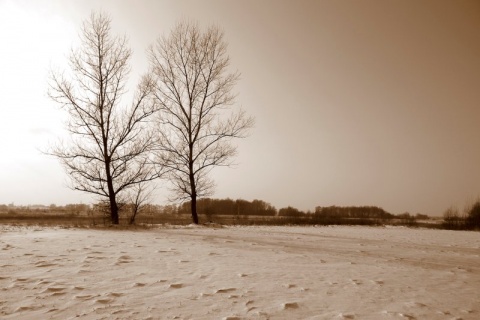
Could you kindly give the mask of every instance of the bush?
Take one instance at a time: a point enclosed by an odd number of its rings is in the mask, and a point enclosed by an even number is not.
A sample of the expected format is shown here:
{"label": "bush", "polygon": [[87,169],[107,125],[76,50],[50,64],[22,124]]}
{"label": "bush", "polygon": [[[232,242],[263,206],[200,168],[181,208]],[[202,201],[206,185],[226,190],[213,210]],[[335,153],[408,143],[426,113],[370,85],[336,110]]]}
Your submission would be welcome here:
{"label": "bush", "polygon": [[458,209],[454,207],[450,207],[444,212],[443,216],[443,220],[442,227],[446,229],[454,230],[458,230],[465,229],[465,220],[464,218],[460,216]]}
{"label": "bush", "polygon": [[466,218],[465,221],[466,228],[472,230],[479,230],[480,228],[480,200],[477,200],[470,209]]}

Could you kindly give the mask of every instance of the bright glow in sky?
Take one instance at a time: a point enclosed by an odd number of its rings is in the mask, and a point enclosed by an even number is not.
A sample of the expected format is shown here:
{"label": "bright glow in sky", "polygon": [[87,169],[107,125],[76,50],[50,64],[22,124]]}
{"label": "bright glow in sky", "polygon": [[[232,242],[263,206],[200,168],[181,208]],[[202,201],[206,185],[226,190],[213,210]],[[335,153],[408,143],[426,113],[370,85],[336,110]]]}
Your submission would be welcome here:
{"label": "bright glow in sky", "polygon": [[[74,47],[81,21],[87,18],[92,10],[102,9],[110,14],[115,32],[127,34],[134,52],[132,63],[132,84],[147,67],[145,50],[158,36],[168,33],[178,19],[193,19],[204,25],[215,23],[224,29],[233,67],[243,74],[237,89],[239,104],[257,119],[250,137],[239,142],[238,165],[233,169],[218,169],[213,172],[217,185],[215,197],[262,199],[280,208],[289,205],[305,210],[319,206],[340,205],[377,205],[393,213],[409,212],[439,215],[450,205],[462,205],[480,195],[480,128],[480,3],[476,1],[326,1],[318,0],[286,1],[186,1],[18,1],[0,0],[0,171],[0,203],[35,204],[90,202],[92,197],[66,189],[67,177],[56,160],[43,155],[39,152],[62,135],[63,112],[47,97],[47,81],[49,68],[64,68],[68,51]],[[157,203],[162,203],[166,192],[160,184]]]}

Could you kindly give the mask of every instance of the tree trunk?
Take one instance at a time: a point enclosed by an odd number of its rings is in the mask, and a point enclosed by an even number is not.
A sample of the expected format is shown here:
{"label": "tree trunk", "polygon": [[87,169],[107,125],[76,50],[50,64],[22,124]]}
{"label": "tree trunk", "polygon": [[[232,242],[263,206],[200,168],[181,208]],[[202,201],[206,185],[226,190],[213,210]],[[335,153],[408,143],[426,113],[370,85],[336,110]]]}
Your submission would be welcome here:
{"label": "tree trunk", "polygon": [[132,225],[135,223],[135,219],[137,214],[139,210],[139,206],[138,206],[135,204],[134,203],[133,210],[133,211],[131,215],[129,220],[129,224]]}
{"label": "tree trunk", "polygon": [[192,217],[194,224],[198,224],[199,223],[198,219],[197,210],[197,197],[195,193],[193,193],[191,197],[191,209]]}
{"label": "tree trunk", "polygon": [[189,178],[190,178],[191,196],[191,211],[192,219],[194,224],[198,224],[197,205],[197,195],[196,191],[195,178],[193,172],[193,163],[191,162],[189,167],[190,171]]}
{"label": "tree trunk", "polygon": [[[191,211],[192,219],[194,224],[198,224],[197,205],[197,200],[196,185],[193,167],[193,143],[191,142],[189,144],[189,176],[191,192]],[[190,142],[191,140],[192,142],[191,135],[190,136]],[[190,131],[191,133],[191,128]]]}
{"label": "tree trunk", "polygon": [[114,190],[113,183],[110,171],[110,159],[107,159],[105,165],[106,165],[106,169],[107,183],[109,200],[110,204],[110,208],[112,224],[117,225],[119,224],[119,219],[118,206],[116,200],[116,195]]}
{"label": "tree trunk", "polygon": [[111,218],[112,224],[117,225],[119,224],[119,220],[118,207],[116,200],[116,195],[114,190],[113,181],[110,169],[111,158],[106,154],[107,146],[107,138],[103,132],[102,136],[104,147],[104,151],[105,167],[106,177],[110,207]]}
{"label": "tree trunk", "polygon": [[118,225],[119,223],[118,205],[117,205],[115,197],[115,195],[110,195],[110,207],[112,224]]}

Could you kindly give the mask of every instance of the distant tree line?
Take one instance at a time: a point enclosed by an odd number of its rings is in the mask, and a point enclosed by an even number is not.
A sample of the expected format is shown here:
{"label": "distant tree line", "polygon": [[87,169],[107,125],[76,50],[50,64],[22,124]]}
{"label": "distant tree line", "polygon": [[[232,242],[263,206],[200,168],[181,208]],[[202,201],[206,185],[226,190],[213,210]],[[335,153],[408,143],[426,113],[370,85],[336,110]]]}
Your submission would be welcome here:
{"label": "distant tree line", "polygon": [[[377,206],[345,206],[347,207],[333,206],[325,207],[317,206],[314,212],[308,211],[303,211],[291,206],[284,207],[278,210],[273,206],[265,201],[259,200],[248,201],[241,199],[234,200],[230,199],[216,199],[207,198],[199,200],[198,205],[199,214],[205,216],[208,221],[222,221],[221,216],[231,216],[245,220],[250,219],[250,224],[319,224],[323,225],[344,224],[359,224],[363,225],[382,224],[387,223],[413,226],[417,226],[417,220],[428,220],[429,216],[418,213],[414,215],[407,212],[396,215],[392,214]],[[186,202],[176,207],[168,206],[164,207],[165,210],[171,213],[175,212],[180,215],[185,215],[189,213],[190,202]]]}
{"label": "distant tree line", "polygon": [[12,204],[7,205],[3,204],[0,204],[0,213],[26,213],[24,212],[33,213],[48,213],[61,215],[63,214],[70,215],[74,215],[83,214],[90,210],[90,205],[86,204],[67,204],[63,206],[54,204],[48,206],[44,205],[24,205],[16,206]]}
{"label": "distant tree line", "polygon": [[416,217],[407,213],[399,215],[394,215],[377,206],[333,206],[325,207],[317,206],[314,212],[304,212],[293,207],[289,206],[278,211],[278,216],[284,220],[294,224],[300,224],[341,225],[345,224],[360,225],[374,225],[388,223],[395,223],[407,225],[416,225]]}
{"label": "distant tree line", "polygon": [[[242,216],[246,215],[257,216],[275,216],[277,212],[276,208],[267,202],[260,200],[249,201],[241,199],[234,200],[230,199],[220,199],[204,198],[198,200],[197,205],[198,213],[211,218],[220,215],[233,215]],[[188,201],[179,206],[178,205],[177,214],[190,214],[190,202]]]}
{"label": "distant tree line", "polygon": [[318,217],[330,217],[353,218],[359,218],[382,219],[391,219],[396,217],[392,214],[387,212],[383,209],[375,206],[349,206],[345,207],[332,206],[328,207],[316,207],[314,215]]}
{"label": "distant tree line", "polygon": [[458,209],[454,207],[450,207],[444,212],[442,225],[445,229],[458,230],[480,230],[480,200],[478,200],[472,205],[467,205],[462,214]]}
{"label": "distant tree line", "polygon": [[[375,225],[386,224],[416,226],[454,230],[480,230],[480,199],[472,204],[468,205],[461,211],[457,208],[451,207],[446,210],[440,223],[422,223],[422,221],[432,219],[427,215],[418,213],[414,215],[407,212],[399,214],[392,214],[377,206],[331,206],[325,207],[317,206],[314,211],[303,211],[291,206],[281,208],[278,210],[271,204],[262,200],[226,199],[200,198],[198,202],[198,213],[207,221],[229,224],[257,224],[280,225],[288,224],[309,225]],[[28,205],[0,204],[0,220],[21,218],[23,215],[30,218],[45,219],[45,216],[59,217],[63,216],[69,219],[85,217],[96,223],[107,223],[109,215],[108,203],[99,202],[93,205],[84,204],[48,205]],[[190,220],[191,206],[189,201],[178,204],[159,205],[133,201],[119,203],[119,214],[121,219],[127,223],[132,223],[137,214],[141,214],[141,221],[149,223],[186,223]]]}
{"label": "distant tree line", "polygon": [[[397,215],[392,214],[379,207],[373,206],[333,206],[325,207],[317,206],[314,211],[303,211],[291,206],[285,207],[278,210],[271,204],[262,200],[226,199],[200,198],[197,204],[198,213],[208,222],[243,224],[318,224],[322,225],[349,224],[371,225],[380,224],[399,224],[413,226],[417,226],[417,219],[428,220],[428,216],[419,214],[415,215],[404,213]],[[191,212],[191,204],[189,200],[180,204],[156,205],[138,201],[118,202],[120,219],[130,224],[134,223],[135,219],[138,215],[143,216],[142,221],[154,221],[158,223],[164,221],[186,222]],[[29,209],[29,207],[16,207],[0,205],[0,211],[21,214],[29,214],[36,213],[40,216],[46,214],[76,216],[103,217],[104,224],[108,219],[110,213],[108,201],[101,201],[91,206],[84,204],[70,204],[63,206],[52,205],[48,206],[32,206],[38,209]]]}

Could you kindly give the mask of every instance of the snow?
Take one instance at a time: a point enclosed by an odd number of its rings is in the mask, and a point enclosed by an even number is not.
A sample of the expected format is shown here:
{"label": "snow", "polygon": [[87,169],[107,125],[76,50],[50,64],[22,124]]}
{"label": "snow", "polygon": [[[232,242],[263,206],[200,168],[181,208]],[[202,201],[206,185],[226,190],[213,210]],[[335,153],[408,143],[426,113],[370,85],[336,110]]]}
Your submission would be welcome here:
{"label": "snow", "polygon": [[480,233],[395,227],[222,227],[218,226],[200,227],[191,225],[184,227],[166,226],[148,230],[103,230],[0,226],[0,319],[274,319],[480,319]]}

